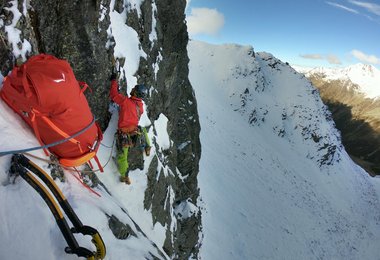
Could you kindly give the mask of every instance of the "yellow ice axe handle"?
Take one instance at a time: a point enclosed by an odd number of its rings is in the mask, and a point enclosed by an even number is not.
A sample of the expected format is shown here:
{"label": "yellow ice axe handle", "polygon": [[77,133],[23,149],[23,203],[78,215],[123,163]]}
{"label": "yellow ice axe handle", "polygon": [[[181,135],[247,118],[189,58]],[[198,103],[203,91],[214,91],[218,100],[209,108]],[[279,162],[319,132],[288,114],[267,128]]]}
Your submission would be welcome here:
{"label": "yellow ice axe handle", "polygon": [[106,253],[106,249],[103,241],[99,233],[97,233],[92,236],[92,240],[91,240],[94,245],[95,245],[96,249],[95,256],[94,260],[100,260],[105,258]]}
{"label": "yellow ice axe handle", "polygon": [[89,226],[84,225],[78,228],[73,228],[71,229],[73,233],[80,233],[84,235],[91,235],[92,237],[92,242],[95,246],[96,248],[96,252],[93,252],[94,256],[91,256],[86,259],[91,260],[101,260],[105,258],[106,252],[106,248],[104,242],[96,229]]}

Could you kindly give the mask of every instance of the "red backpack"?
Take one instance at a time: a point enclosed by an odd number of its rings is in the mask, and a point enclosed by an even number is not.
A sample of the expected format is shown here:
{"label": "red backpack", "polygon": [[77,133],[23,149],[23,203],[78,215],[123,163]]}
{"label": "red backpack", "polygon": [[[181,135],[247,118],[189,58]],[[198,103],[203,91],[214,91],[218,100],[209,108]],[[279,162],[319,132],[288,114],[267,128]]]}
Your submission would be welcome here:
{"label": "red backpack", "polygon": [[[89,86],[83,82],[78,82],[68,62],[47,54],[40,54],[30,58],[27,62],[20,66],[16,66],[8,76],[4,78],[3,87],[0,93],[2,99],[17,113],[23,118],[33,130],[37,138],[41,144],[51,144],[67,138],[69,140],[54,146],[48,148],[51,153],[57,156],[61,164],[65,166],[79,166],[94,158],[98,164],[100,169],[102,169],[96,155],[100,143],[102,139],[102,133],[92,114],[83,91]],[[48,154],[45,148],[45,153]]]}

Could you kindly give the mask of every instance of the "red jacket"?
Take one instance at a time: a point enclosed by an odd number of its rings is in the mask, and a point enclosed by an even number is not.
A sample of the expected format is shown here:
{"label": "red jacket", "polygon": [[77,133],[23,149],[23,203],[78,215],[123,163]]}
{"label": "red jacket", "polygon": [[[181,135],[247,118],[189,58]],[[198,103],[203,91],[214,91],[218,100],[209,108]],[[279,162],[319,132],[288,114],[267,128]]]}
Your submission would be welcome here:
{"label": "red jacket", "polygon": [[118,128],[126,132],[130,132],[135,131],[138,125],[139,120],[144,111],[143,106],[142,99],[132,96],[130,98],[119,93],[118,90],[118,85],[116,80],[112,80],[111,83],[110,96],[112,100],[120,106],[119,118],[118,123]]}

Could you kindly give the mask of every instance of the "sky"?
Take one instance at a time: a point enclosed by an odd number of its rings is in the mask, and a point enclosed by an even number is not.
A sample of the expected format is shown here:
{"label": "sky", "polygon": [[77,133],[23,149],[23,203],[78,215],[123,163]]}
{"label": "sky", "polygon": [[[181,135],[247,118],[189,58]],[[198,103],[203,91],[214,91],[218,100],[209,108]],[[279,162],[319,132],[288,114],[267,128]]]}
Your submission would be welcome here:
{"label": "sky", "polygon": [[380,1],[332,0],[328,1],[322,0],[268,0],[264,1],[254,0],[247,1],[239,0],[234,1],[224,0],[188,0],[186,10],[187,22],[190,38],[215,44],[234,43],[253,46],[256,51],[263,51],[271,53],[278,58],[293,65],[306,66],[342,67],[357,63],[371,64],[380,69]]}

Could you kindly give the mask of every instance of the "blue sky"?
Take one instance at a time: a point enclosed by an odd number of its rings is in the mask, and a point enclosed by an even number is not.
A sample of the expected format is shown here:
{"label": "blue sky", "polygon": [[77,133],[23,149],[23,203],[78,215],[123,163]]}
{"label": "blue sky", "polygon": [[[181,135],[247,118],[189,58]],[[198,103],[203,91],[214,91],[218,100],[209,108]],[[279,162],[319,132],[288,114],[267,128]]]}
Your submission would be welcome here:
{"label": "blue sky", "polygon": [[235,43],[245,45],[252,45],[256,51],[265,51],[271,53],[278,58],[293,65],[308,66],[325,66],[329,67],[344,66],[360,62],[374,65],[380,69],[380,1],[336,0],[262,0],[187,0],[188,4],[186,11],[190,38],[216,44],[229,43]]}

